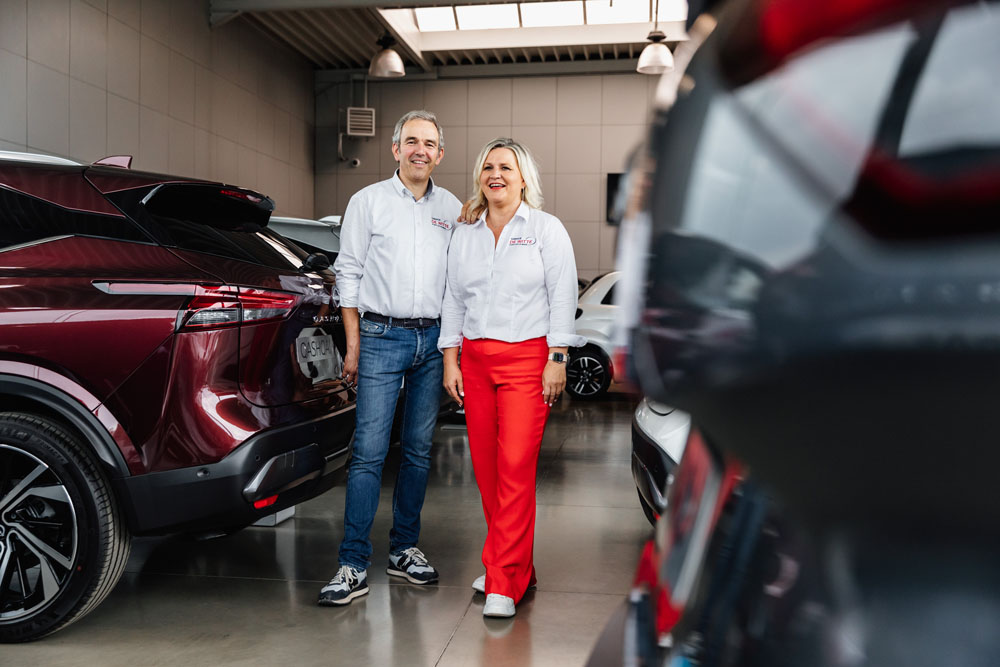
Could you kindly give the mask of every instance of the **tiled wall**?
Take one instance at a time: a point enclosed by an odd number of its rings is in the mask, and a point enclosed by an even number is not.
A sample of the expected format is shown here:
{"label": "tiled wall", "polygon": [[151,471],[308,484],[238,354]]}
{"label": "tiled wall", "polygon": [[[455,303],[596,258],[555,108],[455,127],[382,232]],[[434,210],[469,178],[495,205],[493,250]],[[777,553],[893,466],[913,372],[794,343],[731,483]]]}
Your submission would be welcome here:
{"label": "tiled wall", "polygon": [[546,210],[558,216],[570,231],[581,276],[590,277],[613,268],[615,229],[605,223],[606,173],[623,171],[627,154],[643,137],[657,77],[632,74],[386,82],[368,85],[368,105],[376,109],[377,136],[371,139],[343,138],[344,157],[362,160],[356,169],[337,159],[338,107],[363,106],[364,91],[361,83],[321,86],[317,90],[316,215],[342,214],[351,195],[361,187],[392,174],[396,164],[391,153],[391,132],[396,120],[409,109],[425,108],[436,113],[445,130],[445,154],[433,177],[462,200],[470,195],[472,163],[484,143],[497,136],[511,136],[527,144],[539,163]]}
{"label": "tiled wall", "polygon": [[313,72],[305,61],[238,20],[210,30],[206,0],[0,0],[0,149],[46,152],[90,162],[110,154],[133,154],[133,168],[209,178],[255,188],[275,198],[280,213],[309,217],[313,215]]}

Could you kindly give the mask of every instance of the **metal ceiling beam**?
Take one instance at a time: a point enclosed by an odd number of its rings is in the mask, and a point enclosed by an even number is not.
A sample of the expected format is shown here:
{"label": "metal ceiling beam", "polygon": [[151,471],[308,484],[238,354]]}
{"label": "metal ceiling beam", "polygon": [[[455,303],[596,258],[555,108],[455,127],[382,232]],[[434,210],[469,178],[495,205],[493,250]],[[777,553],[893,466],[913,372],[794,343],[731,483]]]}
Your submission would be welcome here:
{"label": "metal ceiling beam", "polygon": [[337,44],[344,53],[349,62],[358,66],[369,61],[373,53],[373,44],[368,44],[366,50],[361,49],[354,41],[357,35],[343,25],[343,21],[336,21],[326,12],[315,12],[313,19],[333,35]]}
{"label": "metal ceiling beam", "polygon": [[[436,67],[430,72],[422,72],[414,68],[408,69],[405,80],[444,80],[458,78],[498,78],[536,76],[612,74],[635,73],[638,59],[613,60],[522,62],[483,65],[471,64],[452,64]],[[363,81],[367,74],[366,70],[334,70],[320,70],[316,72],[316,85],[321,86],[351,81]],[[456,57],[454,53],[442,54],[454,61]]]}
{"label": "metal ceiling beam", "polygon": [[310,34],[302,28],[294,14],[274,14],[267,18],[281,29],[287,42],[297,48],[302,54],[321,67],[329,67],[335,62],[327,57],[322,48]]}

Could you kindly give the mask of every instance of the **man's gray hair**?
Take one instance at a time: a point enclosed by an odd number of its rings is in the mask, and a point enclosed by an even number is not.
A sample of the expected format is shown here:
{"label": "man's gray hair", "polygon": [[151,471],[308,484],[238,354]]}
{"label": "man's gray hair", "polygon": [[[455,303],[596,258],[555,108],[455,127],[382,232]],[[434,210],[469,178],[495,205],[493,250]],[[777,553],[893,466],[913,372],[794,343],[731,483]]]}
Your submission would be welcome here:
{"label": "man's gray hair", "polygon": [[399,145],[401,137],[401,130],[404,125],[411,120],[417,119],[429,121],[435,125],[439,136],[438,143],[439,150],[444,148],[444,141],[443,130],[434,113],[424,110],[412,110],[403,115],[397,122],[394,128],[392,140],[393,145]]}

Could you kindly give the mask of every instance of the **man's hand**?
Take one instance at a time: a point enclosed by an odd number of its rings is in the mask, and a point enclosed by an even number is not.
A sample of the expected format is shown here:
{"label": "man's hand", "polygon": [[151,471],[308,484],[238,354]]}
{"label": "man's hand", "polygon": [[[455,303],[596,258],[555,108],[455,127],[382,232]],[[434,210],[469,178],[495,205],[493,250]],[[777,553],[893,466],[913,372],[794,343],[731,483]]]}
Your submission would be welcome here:
{"label": "man's hand", "polygon": [[343,370],[341,377],[349,384],[355,384],[357,380],[359,350],[349,348],[344,359]]}
{"label": "man's hand", "polygon": [[543,401],[551,407],[562,393],[566,385],[566,364],[552,361],[548,361],[543,371],[542,380],[542,389]]}
{"label": "man's hand", "polygon": [[360,318],[357,308],[342,307],[341,312],[345,330],[346,344],[346,352],[341,376],[349,385],[357,382],[360,345]]}
{"label": "man's hand", "polygon": [[472,206],[473,200],[471,199],[464,203],[460,214],[457,221],[467,224],[471,224],[477,221],[479,217],[486,208],[482,206],[472,211]]}
{"label": "man's hand", "polygon": [[458,348],[447,348],[443,350],[443,386],[450,397],[460,406],[464,406],[464,383],[460,367],[458,361]]}

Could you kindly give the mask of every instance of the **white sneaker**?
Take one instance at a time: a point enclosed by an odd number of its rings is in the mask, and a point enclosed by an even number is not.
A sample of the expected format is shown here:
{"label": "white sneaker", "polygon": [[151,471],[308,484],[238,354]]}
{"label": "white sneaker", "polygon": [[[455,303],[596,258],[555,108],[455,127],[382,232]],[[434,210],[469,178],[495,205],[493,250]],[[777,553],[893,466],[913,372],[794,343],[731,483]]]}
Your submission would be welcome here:
{"label": "white sneaker", "polygon": [[349,566],[341,566],[332,580],[321,589],[317,603],[322,606],[335,606],[346,605],[356,598],[368,594],[369,590],[367,583],[366,570],[359,570]]}
{"label": "white sneaker", "polygon": [[491,617],[508,618],[515,616],[515,604],[512,598],[498,594],[491,594],[487,595],[483,610],[484,617]]}
{"label": "white sneaker", "polygon": [[416,547],[411,547],[389,556],[389,564],[386,571],[389,575],[406,578],[412,584],[422,585],[436,582],[439,577],[438,572],[430,565],[422,551]]}
{"label": "white sneaker", "polygon": [[[472,584],[472,587],[475,592],[485,594],[485,583],[486,575],[482,575],[477,577]],[[529,590],[533,590],[537,589],[537,585],[533,584],[528,587]]]}

